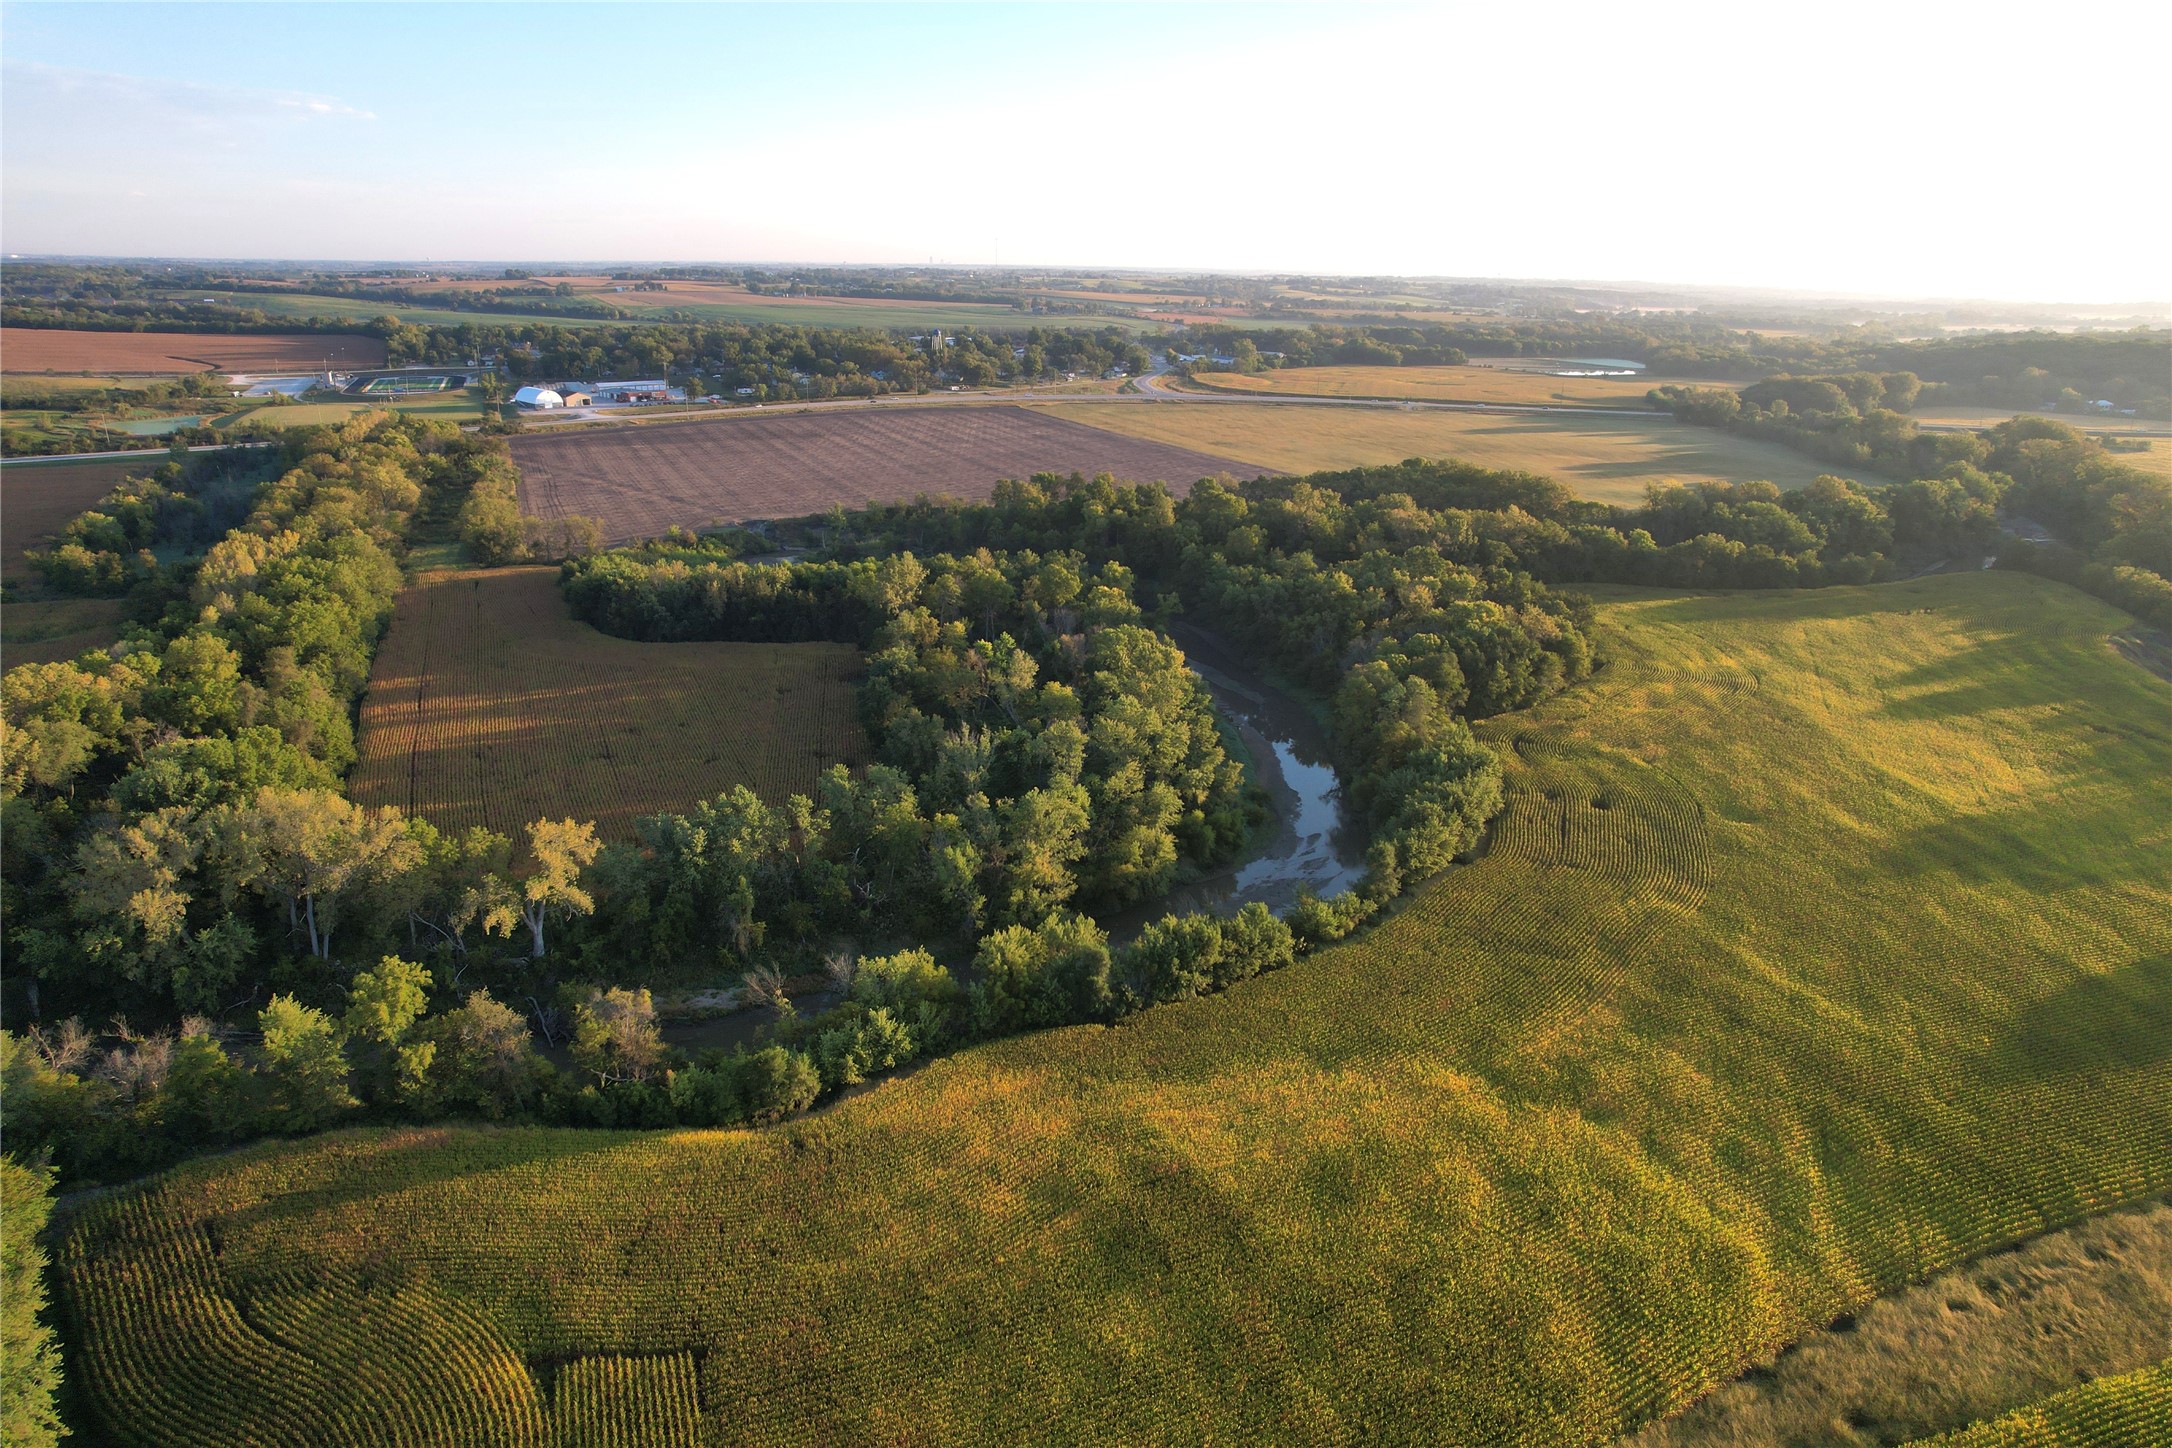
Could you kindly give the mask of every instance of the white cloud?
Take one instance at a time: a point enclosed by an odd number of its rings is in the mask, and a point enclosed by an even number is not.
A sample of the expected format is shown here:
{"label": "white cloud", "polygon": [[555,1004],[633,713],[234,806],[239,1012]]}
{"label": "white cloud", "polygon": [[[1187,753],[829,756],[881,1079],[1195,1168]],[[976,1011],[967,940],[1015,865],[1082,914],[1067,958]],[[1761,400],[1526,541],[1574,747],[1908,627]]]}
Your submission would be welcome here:
{"label": "white cloud", "polygon": [[25,127],[35,134],[65,135],[91,126],[103,132],[124,125],[149,126],[163,131],[178,127],[201,133],[250,132],[272,123],[322,121],[375,122],[374,113],[332,97],[292,91],[211,85],[12,61],[0,68],[9,131]]}

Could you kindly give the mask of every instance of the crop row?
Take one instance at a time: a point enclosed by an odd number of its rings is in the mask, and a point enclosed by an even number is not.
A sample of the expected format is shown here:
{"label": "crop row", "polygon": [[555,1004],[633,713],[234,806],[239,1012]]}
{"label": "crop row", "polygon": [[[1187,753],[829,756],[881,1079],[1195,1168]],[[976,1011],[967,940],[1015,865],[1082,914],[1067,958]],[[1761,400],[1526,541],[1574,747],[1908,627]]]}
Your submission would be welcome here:
{"label": "crop row", "polygon": [[1962,1431],[1920,1441],[1919,1448],[2135,1448],[2172,1443],[2172,1361],[2122,1375],[2095,1380]]}
{"label": "crop row", "polygon": [[[1714,683],[1639,702],[1640,635],[1617,634],[1605,686],[1518,721],[1508,809],[1485,852],[1356,940],[1210,998],[977,1048],[775,1131],[636,1135],[529,1130],[354,1133],[238,1154],[78,1210],[61,1266],[91,1399],[117,1418],[170,1405],[182,1429],[124,1441],[230,1442],[226,1401],[266,1375],[309,1386],[258,1394],[253,1441],[301,1441],[352,1403],[279,1346],[324,1316],[344,1313],[361,1336],[322,1340],[323,1374],[352,1382],[393,1320],[419,1344],[378,1354],[417,1383],[425,1356],[463,1364],[430,1393],[467,1393],[506,1442],[570,1417],[643,1443],[612,1403],[640,1395],[639,1431],[668,1442],[694,1401],[712,1443],[1232,1441],[1591,1445],[1674,1407],[1879,1291],[2021,1235],[2172,1184],[2172,1066],[2161,1017],[2172,902],[2140,839],[2161,839],[2169,777],[2132,718],[2090,716],[2115,661],[2077,652],[2056,711],[1953,708],[1924,727],[1854,678],[1831,630],[1805,633],[1817,673],[1777,655],[1786,630],[1762,630],[1761,690],[1722,696]],[[1928,616],[1876,630],[1876,669],[1921,668],[1969,701],[1993,626]],[[419,1418],[371,1418],[354,1442],[418,1442]],[[2069,792],[2058,811],[2034,807],[2038,775]],[[1577,732],[1577,707],[1604,721],[1603,745]]]}

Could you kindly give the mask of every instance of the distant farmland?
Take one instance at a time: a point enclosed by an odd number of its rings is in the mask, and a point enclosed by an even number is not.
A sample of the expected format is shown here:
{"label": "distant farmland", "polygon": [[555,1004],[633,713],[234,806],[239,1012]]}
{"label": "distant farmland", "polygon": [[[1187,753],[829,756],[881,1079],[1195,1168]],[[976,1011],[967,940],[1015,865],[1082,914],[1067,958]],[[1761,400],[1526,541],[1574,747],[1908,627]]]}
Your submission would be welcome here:
{"label": "distant farmland", "polygon": [[1251,476],[1263,470],[1230,457],[1132,438],[1009,405],[820,412],[608,428],[517,438],[511,444],[522,474],[523,506],[532,516],[598,516],[612,542],[659,535],[670,528],[810,514],[832,505],[901,500],[925,493],[984,500],[996,481],[1046,471],[1110,472],[1130,481],[1168,481],[1179,494],[1196,478],[1230,472]]}
{"label": "distant farmland", "polygon": [[630,838],[636,817],[676,809],[742,784],[773,801],[804,791],[833,763],[859,763],[864,749],[849,680],[859,667],[857,652],[838,644],[637,643],[611,638],[569,617],[553,568],[427,573],[402,595],[363,704],[360,758],[351,781],[351,796],[367,805],[393,804],[447,829],[483,825],[510,835],[539,817],[593,819],[606,838]]}
{"label": "distant farmland", "polygon": [[[1213,373],[1194,378],[1194,385],[1213,391],[1268,396],[1294,395],[1643,409],[1647,393],[1658,380],[1641,377],[1561,377],[1530,369],[1473,365],[1434,367],[1332,366],[1278,369],[1259,374]],[[1736,384],[1700,382],[1699,386],[1732,386]]]}
{"label": "distant farmland", "polygon": [[[580,300],[602,303],[630,314],[621,321],[663,321],[675,314],[698,320],[786,324],[813,327],[924,330],[931,328],[959,329],[1144,327],[1133,314],[1032,314],[1004,304],[831,296],[770,296],[751,293],[736,283],[674,279],[663,292],[613,291],[610,278],[587,276],[553,277],[521,282],[476,278],[400,282],[399,289],[411,292],[500,291],[519,285],[569,283]],[[294,291],[231,293],[192,290],[170,294],[177,298],[211,298],[278,317],[345,317],[369,319],[389,314],[410,322],[435,324],[543,322],[567,326],[598,326],[603,319],[553,316],[545,312],[456,310],[367,295],[332,295]],[[518,305],[522,298],[507,297],[507,304]]]}
{"label": "distant farmland", "polygon": [[25,328],[0,329],[0,368],[9,374],[48,372],[148,375],[189,373],[209,370],[251,372],[320,369],[328,363],[335,367],[383,367],[387,353],[380,338],[345,334],[226,335],[179,333],[79,331]]}
{"label": "distant farmland", "polygon": [[1553,476],[1583,497],[1625,505],[1641,504],[1648,483],[1764,479],[1786,488],[1803,486],[1821,473],[1846,471],[1805,457],[1784,447],[1676,423],[1668,418],[1502,414],[1293,404],[1256,406],[1186,402],[1151,404],[1082,401],[1048,405],[1050,415],[1182,447],[1241,456],[1276,470],[1295,473],[1399,461],[1414,456],[1463,459],[1485,467],[1529,470]]}

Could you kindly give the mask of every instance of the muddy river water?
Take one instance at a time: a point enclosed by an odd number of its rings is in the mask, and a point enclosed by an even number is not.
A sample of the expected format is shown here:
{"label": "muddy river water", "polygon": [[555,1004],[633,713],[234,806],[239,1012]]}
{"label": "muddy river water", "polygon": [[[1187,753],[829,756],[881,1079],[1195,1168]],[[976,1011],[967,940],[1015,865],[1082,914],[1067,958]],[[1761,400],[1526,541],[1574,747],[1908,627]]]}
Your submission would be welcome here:
{"label": "muddy river water", "polygon": [[[1180,621],[1169,630],[1252,756],[1256,779],[1267,795],[1272,819],[1255,837],[1246,857],[1148,902],[1095,915],[1114,943],[1123,943],[1163,915],[1199,912],[1225,916],[1256,900],[1281,914],[1307,889],[1330,898],[1354,886],[1362,876],[1367,839],[1361,823],[1347,806],[1342,782],[1333,765],[1326,730],[1305,706],[1241,663],[1217,635]],[[668,1043],[691,1050],[749,1044],[760,1029],[776,1020],[773,1011],[757,1008],[707,1020],[668,1022],[663,1031]],[[835,1002],[827,992],[797,1001],[803,1015]]]}
{"label": "muddy river water", "polygon": [[1256,779],[1268,796],[1272,818],[1245,859],[1144,904],[1097,917],[1116,940],[1127,939],[1146,923],[1170,913],[1206,912],[1225,916],[1256,900],[1280,914],[1306,889],[1327,898],[1353,887],[1363,874],[1367,841],[1360,821],[1347,806],[1342,782],[1333,765],[1326,730],[1308,709],[1239,661],[1218,635],[1179,621],[1169,630],[1252,756]]}

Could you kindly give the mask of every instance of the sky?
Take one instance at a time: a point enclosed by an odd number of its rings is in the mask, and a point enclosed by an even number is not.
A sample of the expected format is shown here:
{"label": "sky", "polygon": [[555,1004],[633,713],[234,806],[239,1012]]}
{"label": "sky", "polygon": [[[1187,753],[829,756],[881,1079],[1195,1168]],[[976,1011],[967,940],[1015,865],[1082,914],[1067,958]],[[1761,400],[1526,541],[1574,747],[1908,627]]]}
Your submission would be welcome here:
{"label": "sky", "polygon": [[1892,296],[2093,302],[2172,300],[2172,194],[2162,170],[2172,5],[2113,3],[2015,14],[1979,4],[1581,4],[615,5],[587,4],[0,4],[0,249],[8,253],[434,261],[736,261],[987,264],[1626,280]]}

